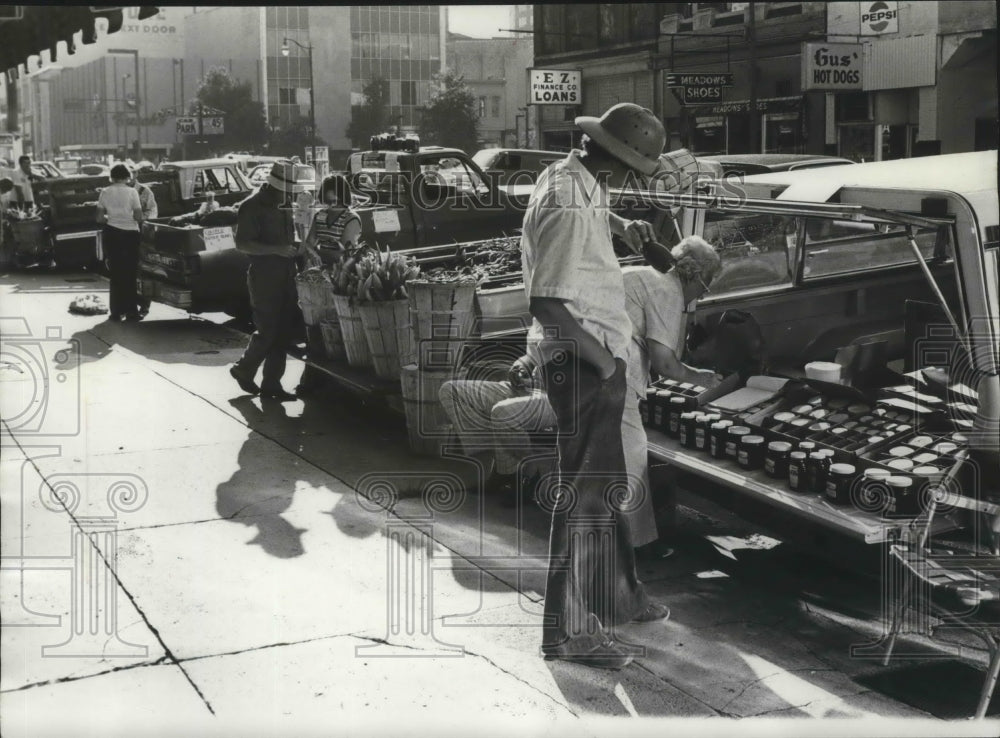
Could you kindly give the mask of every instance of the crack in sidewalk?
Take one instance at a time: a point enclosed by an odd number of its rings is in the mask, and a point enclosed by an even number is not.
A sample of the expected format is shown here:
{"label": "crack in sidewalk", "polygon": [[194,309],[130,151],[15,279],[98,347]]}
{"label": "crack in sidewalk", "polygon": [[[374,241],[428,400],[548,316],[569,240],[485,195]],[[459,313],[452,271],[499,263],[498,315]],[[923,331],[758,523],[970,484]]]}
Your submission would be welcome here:
{"label": "crack in sidewalk", "polygon": [[124,665],[89,674],[73,675],[37,682],[33,682],[9,689],[0,690],[0,694],[8,694],[41,687],[75,682],[134,669],[150,667],[168,664],[168,656],[164,655],[153,661]]}
{"label": "crack in sidewalk", "polygon": [[140,618],[156,639],[165,653],[165,657],[175,664],[211,714],[215,714],[214,708],[187,672],[176,658],[156,627],[152,623],[135,598],[119,577],[115,567],[110,565],[105,555],[92,536],[87,534],[77,518],[67,506],[62,498],[51,485],[35,461],[27,452],[28,451],[13,434],[6,420],[0,419],[4,428],[28,462],[38,475],[44,485],[48,489],[52,499],[57,501],[77,529],[87,541],[115,583],[136,610]]}

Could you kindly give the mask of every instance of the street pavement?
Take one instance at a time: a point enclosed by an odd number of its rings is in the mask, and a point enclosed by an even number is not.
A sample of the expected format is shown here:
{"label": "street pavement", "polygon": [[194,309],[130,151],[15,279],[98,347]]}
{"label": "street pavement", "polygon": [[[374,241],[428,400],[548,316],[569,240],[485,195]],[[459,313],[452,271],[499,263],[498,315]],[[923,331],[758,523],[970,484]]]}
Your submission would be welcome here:
{"label": "street pavement", "polygon": [[[897,648],[912,657],[881,667],[877,643],[885,628],[879,582],[839,569],[828,558],[798,549],[694,494],[683,494],[676,556],[639,571],[653,595],[673,609],[668,622],[623,626],[617,636],[644,649],[644,656],[620,672],[607,672],[539,657],[548,520],[536,507],[507,509],[477,492],[486,470],[478,458],[429,459],[409,453],[402,415],[333,387],[305,401],[281,404],[243,396],[225,370],[241,353],[247,337],[217,319],[200,319],[157,304],[142,324],[118,324],[67,312],[72,297],[108,291],[103,278],[81,273],[30,272],[0,276],[2,455],[0,474],[2,525],[0,731],[4,736],[157,735],[397,735],[401,732],[472,735],[717,735],[1000,735],[1000,721],[969,722],[986,654],[972,642],[942,643],[908,634]],[[284,383],[293,388],[303,365],[292,359]]]}

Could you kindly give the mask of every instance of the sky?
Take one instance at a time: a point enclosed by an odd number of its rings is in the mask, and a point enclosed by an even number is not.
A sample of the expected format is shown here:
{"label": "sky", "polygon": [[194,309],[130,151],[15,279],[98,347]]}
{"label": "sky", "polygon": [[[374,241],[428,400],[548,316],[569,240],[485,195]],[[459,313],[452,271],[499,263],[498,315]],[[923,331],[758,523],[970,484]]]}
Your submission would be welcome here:
{"label": "sky", "polygon": [[448,7],[449,19],[449,31],[478,38],[488,38],[496,36],[509,36],[512,34],[498,33],[498,29],[507,29],[511,27],[509,16],[511,5],[470,5],[460,6],[452,5]]}

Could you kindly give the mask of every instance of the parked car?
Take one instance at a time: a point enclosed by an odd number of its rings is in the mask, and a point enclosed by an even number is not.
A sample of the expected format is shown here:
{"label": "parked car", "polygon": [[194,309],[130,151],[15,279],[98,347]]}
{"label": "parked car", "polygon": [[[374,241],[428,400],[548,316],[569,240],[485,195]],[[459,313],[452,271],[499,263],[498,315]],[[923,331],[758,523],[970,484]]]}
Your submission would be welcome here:
{"label": "parked car", "polygon": [[79,173],[80,175],[89,176],[110,176],[110,168],[106,165],[98,163],[89,163],[80,165]]}
{"label": "parked car", "polygon": [[536,182],[538,175],[550,164],[563,158],[567,155],[556,152],[526,149],[489,148],[480,150],[472,158],[482,171],[498,185],[503,186],[509,184],[530,184]]}
{"label": "parked car", "polygon": [[31,170],[34,175],[43,179],[59,179],[67,177],[52,161],[31,161]]}
{"label": "parked car", "polygon": [[746,176],[775,172],[792,171],[849,164],[855,164],[852,160],[841,157],[809,154],[751,154],[733,155],[725,155],[697,156],[699,162],[708,162],[710,166],[717,165],[722,168],[719,176],[737,175]]}
{"label": "parked car", "polygon": [[258,187],[266,182],[272,167],[272,164],[269,163],[265,164],[260,164],[252,168],[248,173],[247,177],[253,187]]}

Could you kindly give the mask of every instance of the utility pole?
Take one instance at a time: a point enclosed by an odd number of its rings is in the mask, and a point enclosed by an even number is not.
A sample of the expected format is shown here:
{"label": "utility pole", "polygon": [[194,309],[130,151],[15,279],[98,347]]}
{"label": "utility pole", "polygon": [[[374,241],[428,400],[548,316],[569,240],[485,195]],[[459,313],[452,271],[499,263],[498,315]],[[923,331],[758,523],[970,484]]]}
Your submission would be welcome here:
{"label": "utility pole", "polygon": [[749,105],[750,109],[749,122],[750,153],[761,153],[761,142],[760,125],[761,117],[757,109],[757,48],[755,2],[749,2],[747,9],[748,16],[747,31],[749,46]]}

